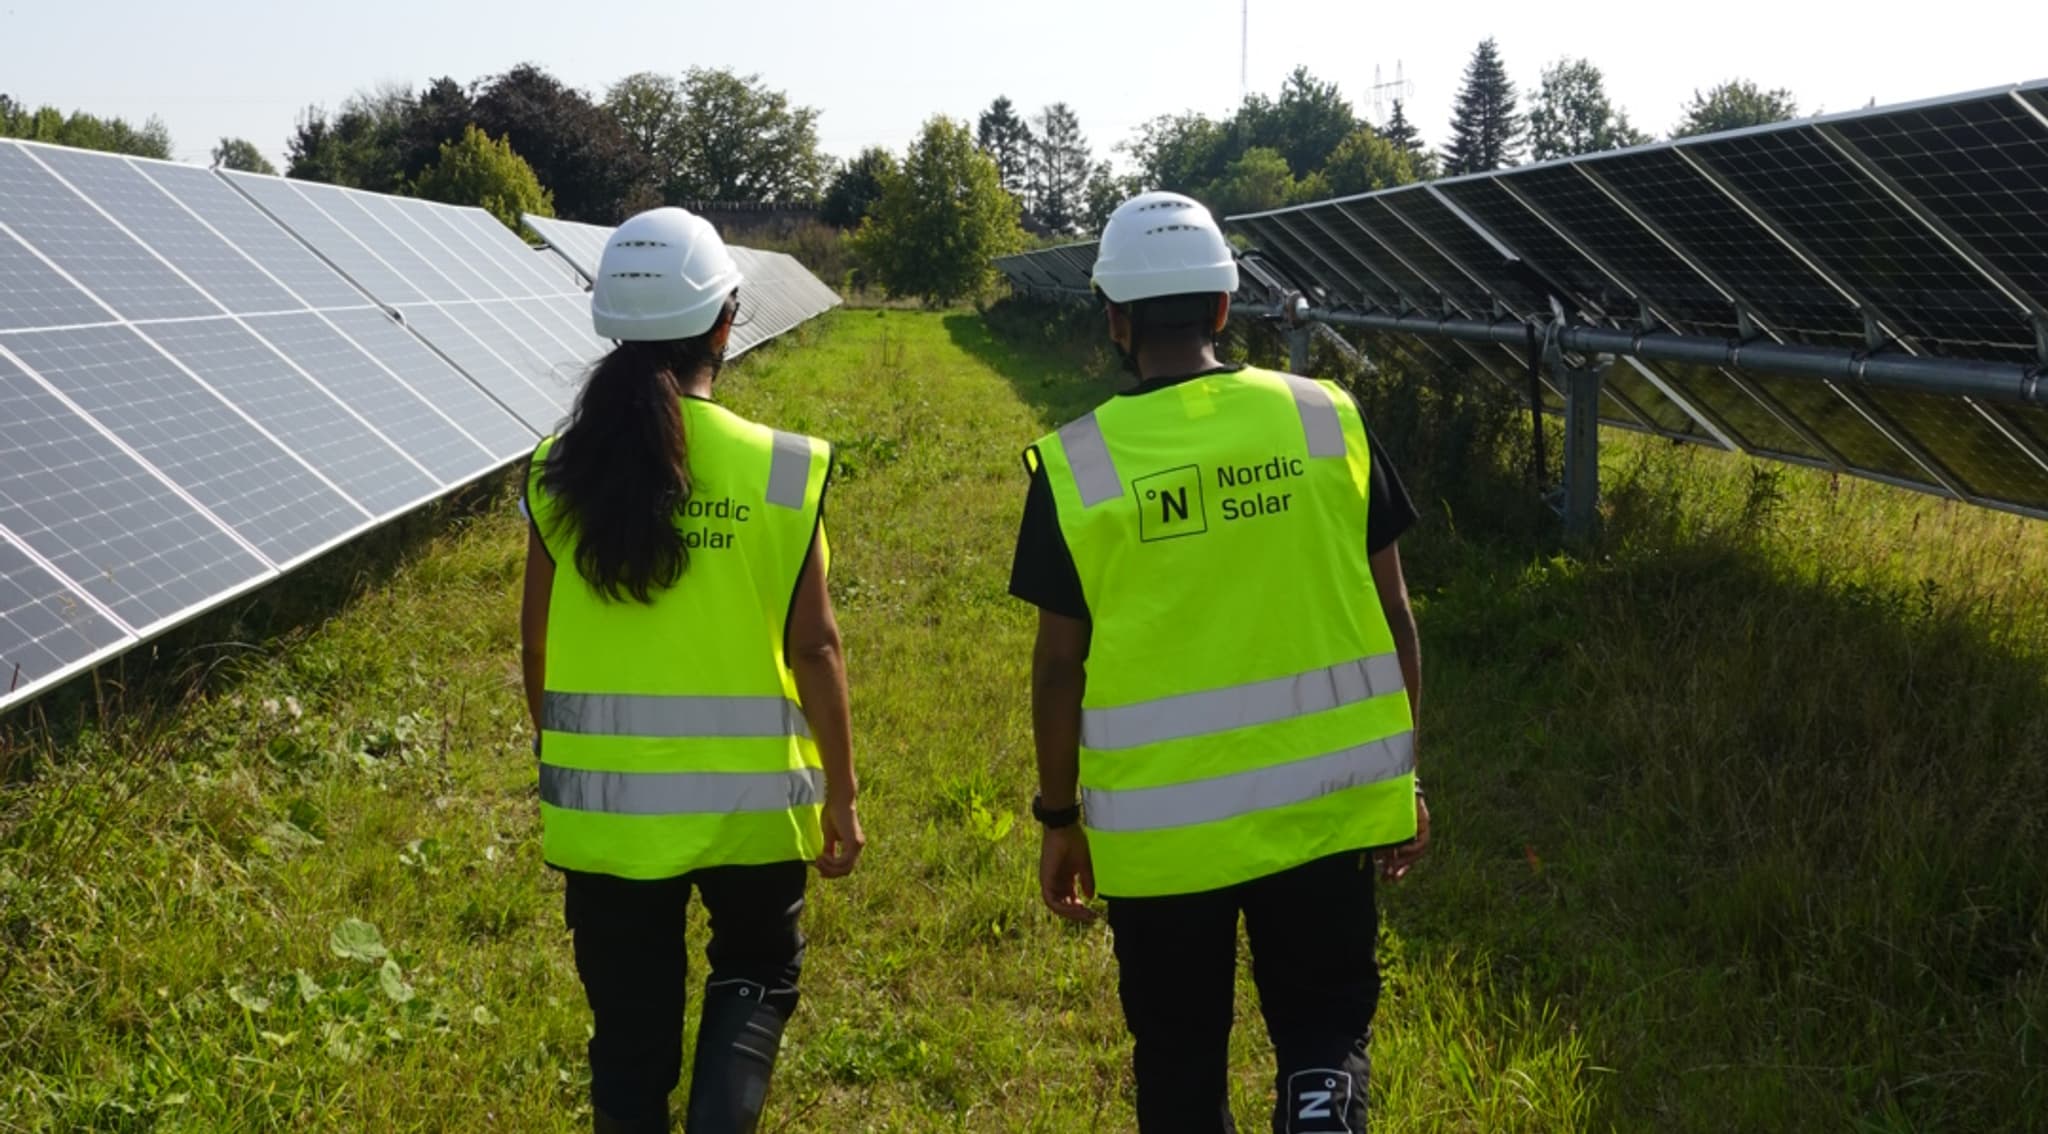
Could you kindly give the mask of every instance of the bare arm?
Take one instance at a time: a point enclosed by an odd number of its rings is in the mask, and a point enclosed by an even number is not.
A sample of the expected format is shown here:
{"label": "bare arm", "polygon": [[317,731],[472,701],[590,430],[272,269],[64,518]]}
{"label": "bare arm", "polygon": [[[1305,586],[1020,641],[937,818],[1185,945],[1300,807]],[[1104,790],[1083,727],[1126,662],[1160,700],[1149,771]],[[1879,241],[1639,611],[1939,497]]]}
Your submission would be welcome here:
{"label": "bare arm", "polygon": [[[1032,667],[1033,717],[1041,800],[1046,808],[1057,810],[1072,806],[1078,799],[1079,750],[1086,662],[1092,635],[1091,623],[1041,609]],[[1041,899],[1051,911],[1068,920],[1085,923],[1098,916],[1088,904],[1096,892],[1085,828],[1075,825],[1043,831],[1040,867]]]}
{"label": "bare arm", "polygon": [[865,841],[854,809],[858,786],[851,749],[850,709],[841,639],[829,593],[823,541],[813,541],[790,615],[788,656],[805,717],[818,750],[826,779],[826,796],[823,820],[826,846],[817,864],[822,875],[835,878],[850,873]]}
{"label": "bare arm", "polygon": [[545,682],[545,654],[548,618],[555,566],[539,537],[529,529],[529,543],[525,570],[520,620],[523,683],[527,705],[537,735],[541,727],[543,694]]}
{"label": "bare arm", "polygon": [[1370,567],[1377,594],[1394,639],[1398,659],[1411,707],[1411,717],[1418,727],[1420,721],[1421,675],[1418,632],[1411,607],[1397,545],[1390,545],[1370,557]]}
{"label": "bare arm", "polygon": [[1040,792],[1044,805],[1052,810],[1071,806],[1077,799],[1081,714],[1085,678],[1084,663],[1088,654],[1092,628],[1090,623],[1041,609],[1032,667],[1033,719]]}
{"label": "bare arm", "polygon": [[[1397,548],[1392,545],[1371,556],[1370,565],[1377,594],[1392,633],[1410,704],[1413,722],[1419,729],[1421,692],[1419,638]],[[1383,877],[1392,882],[1399,882],[1425,853],[1430,842],[1430,815],[1418,782],[1415,801],[1417,828],[1416,837],[1407,843],[1380,852],[1376,858]]]}

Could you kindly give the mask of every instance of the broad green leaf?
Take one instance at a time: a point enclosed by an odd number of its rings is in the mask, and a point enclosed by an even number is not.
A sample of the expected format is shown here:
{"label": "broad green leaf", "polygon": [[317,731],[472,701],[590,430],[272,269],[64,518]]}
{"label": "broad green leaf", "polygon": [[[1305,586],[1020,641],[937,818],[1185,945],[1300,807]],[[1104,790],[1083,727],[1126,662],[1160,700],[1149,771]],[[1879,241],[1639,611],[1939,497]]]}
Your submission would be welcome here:
{"label": "broad green leaf", "polygon": [[396,961],[387,959],[384,963],[379,976],[380,985],[385,995],[395,1003],[403,1004],[413,999],[415,995],[414,988],[405,981],[402,970]]}
{"label": "broad green leaf", "polygon": [[359,919],[351,918],[344,921],[334,929],[330,937],[330,949],[336,955],[343,958],[365,961],[375,961],[385,958],[388,952],[377,929],[372,925]]}

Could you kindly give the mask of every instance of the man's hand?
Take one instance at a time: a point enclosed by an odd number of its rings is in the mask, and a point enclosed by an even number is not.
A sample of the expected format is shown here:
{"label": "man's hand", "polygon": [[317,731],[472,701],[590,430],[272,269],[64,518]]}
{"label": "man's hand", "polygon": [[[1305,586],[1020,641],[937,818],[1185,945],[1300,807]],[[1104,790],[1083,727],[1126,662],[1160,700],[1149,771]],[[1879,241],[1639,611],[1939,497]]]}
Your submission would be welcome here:
{"label": "man's hand", "polygon": [[828,791],[822,811],[823,850],[814,864],[823,878],[840,878],[851,874],[866,843],[852,793],[836,794]]}
{"label": "man's hand", "polygon": [[1415,798],[1417,829],[1415,837],[1410,841],[1377,853],[1376,861],[1385,880],[1397,883],[1402,880],[1415,863],[1421,859],[1428,847],[1430,838],[1430,816],[1424,797],[1419,794]]}
{"label": "man's hand", "polygon": [[1079,923],[1093,922],[1099,915],[1087,903],[1095,897],[1095,886],[1089,849],[1084,829],[1077,823],[1062,828],[1044,830],[1040,868],[1041,896],[1046,906],[1062,918]]}

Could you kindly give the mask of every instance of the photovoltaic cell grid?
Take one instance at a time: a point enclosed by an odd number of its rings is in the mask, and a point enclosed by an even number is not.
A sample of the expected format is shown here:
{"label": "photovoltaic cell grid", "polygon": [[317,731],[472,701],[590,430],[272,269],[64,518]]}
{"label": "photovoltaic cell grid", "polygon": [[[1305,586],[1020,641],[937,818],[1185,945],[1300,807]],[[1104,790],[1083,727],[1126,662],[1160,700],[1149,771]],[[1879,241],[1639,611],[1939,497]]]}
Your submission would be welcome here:
{"label": "photovoltaic cell grid", "polygon": [[[609,346],[591,334],[583,282],[549,256],[538,255],[484,211],[26,143],[0,142],[0,708],[252,587],[331,546],[529,451],[539,432],[560,417],[582,368]],[[787,258],[762,254],[754,273],[800,295],[830,292]],[[763,339],[801,321],[794,303],[771,309],[753,332]]]}
{"label": "photovoltaic cell grid", "polygon": [[[1227,224],[1272,258],[1326,310],[1389,316],[1441,316],[1545,322],[1553,300],[1577,323],[1713,339],[1776,342],[1823,349],[1845,361],[1890,355],[2005,365],[2014,376],[2048,361],[2048,82],[1673,142],[1231,218]],[[1656,363],[1608,366],[1609,420],[1714,444],[1720,437],[1756,455],[1834,468],[2024,514],[2048,516],[2048,459],[2042,406],[1765,371],[1735,356],[1724,365]],[[998,262],[1023,290],[1048,288],[1050,250]],[[1473,360],[1498,378],[1514,364],[1482,349]]]}
{"label": "photovoltaic cell grid", "polygon": [[[728,345],[727,358],[734,358],[841,303],[839,295],[788,254],[728,245],[743,278],[739,316]],[[524,221],[583,282],[594,281],[611,228],[527,214]]]}

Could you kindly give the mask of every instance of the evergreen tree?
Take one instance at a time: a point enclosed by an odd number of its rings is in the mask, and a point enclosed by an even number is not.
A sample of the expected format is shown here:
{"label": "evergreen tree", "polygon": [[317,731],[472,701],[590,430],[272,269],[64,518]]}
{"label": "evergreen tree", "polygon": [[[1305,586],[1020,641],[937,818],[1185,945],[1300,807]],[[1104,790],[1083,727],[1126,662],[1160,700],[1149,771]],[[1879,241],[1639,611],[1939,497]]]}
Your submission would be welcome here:
{"label": "evergreen tree", "polygon": [[1438,176],[1437,156],[1425,146],[1418,130],[1407,116],[1403,100],[1395,98],[1386,126],[1378,133],[1396,148],[1405,154],[1415,178],[1419,180],[1427,180]]}
{"label": "evergreen tree", "polygon": [[1011,100],[1004,96],[996,98],[978,118],[976,137],[978,147],[995,162],[1004,188],[1024,203],[1028,194],[1032,163],[1033,133],[1023,117],[1017,113]]}
{"label": "evergreen tree", "polygon": [[1495,41],[1490,37],[1479,44],[1466,68],[1451,127],[1452,139],[1445,152],[1445,171],[1452,175],[1490,171],[1515,164],[1521,155],[1524,121],[1517,111],[1517,94],[1501,60]]}
{"label": "evergreen tree", "polygon": [[1056,102],[1045,109],[1039,117],[1031,181],[1034,219],[1049,230],[1062,233],[1071,231],[1085,210],[1087,181],[1092,170],[1091,153],[1074,111],[1065,102]]}

